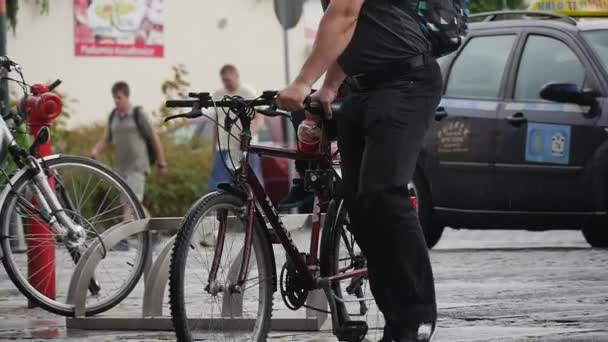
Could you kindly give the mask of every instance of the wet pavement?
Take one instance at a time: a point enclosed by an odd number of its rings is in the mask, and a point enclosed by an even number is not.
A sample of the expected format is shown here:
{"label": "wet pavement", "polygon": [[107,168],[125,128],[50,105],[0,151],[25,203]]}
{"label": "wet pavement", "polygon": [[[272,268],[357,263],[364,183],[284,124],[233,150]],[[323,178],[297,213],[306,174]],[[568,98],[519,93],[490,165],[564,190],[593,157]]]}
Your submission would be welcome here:
{"label": "wet pavement", "polygon": [[[579,232],[571,231],[527,232],[521,231],[464,231],[446,230],[443,239],[431,253],[436,279],[440,317],[437,341],[608,341],[608,250],[590,249]],[[2,268],[0,272],[0,340],[37,340],[54,339],[97,342],[122,340],[131,341],[158,341],[175,340],[172,333],[144,332],[88,331],[66,329],[64,319],[37,309],[27,309],[27,302],[14,287]],[[335,341],[326,325],[319,333],[273,332],[269,339],[279,341]],[[127,300],[107,315],[137,317],[141,315],[141,285]],[[379,339],[379,315],[373,307],[366,318],[371,327],[370,340]],[[279,295],[275,295],[275,317],[287,314]],[[305,233],[295,233],[296,241],[303,244],[307,242]]]}

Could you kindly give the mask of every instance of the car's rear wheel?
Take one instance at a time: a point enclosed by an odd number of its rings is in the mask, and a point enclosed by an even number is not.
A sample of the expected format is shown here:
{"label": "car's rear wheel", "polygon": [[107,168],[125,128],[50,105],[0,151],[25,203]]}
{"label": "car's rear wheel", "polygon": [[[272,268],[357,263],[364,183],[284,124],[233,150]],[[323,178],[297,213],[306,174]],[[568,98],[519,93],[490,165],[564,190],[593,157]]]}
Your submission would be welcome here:
{"label": "car's rear wheel", "polygon": [[588,243],[593,247],[600,248],[608,248],[608,220],[604,218],[603,222],[593,222],[583,227],[582,231],[583,235]]}
{"label": "car's rear wheel", "polygon": [[439,241],[444,231],[444,226],[433,222],[433,218],[432,201],[429,188],[425,180],[418,170],[414,173],[413,181],[409,184],[410,196],[414,197],[419,218],[427,245],[429,249],[433,248]]}

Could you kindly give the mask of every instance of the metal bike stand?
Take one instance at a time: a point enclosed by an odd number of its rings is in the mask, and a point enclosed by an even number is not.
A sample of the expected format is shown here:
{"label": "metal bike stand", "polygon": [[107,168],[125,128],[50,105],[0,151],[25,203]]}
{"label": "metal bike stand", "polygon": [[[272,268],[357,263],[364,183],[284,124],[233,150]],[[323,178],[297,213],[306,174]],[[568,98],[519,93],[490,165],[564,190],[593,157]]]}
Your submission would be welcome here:
{"label": "metal bike stand", "polygon": [[[111,314],[112,310],[93,317],[85,317],[85,308],[88,285],[93,277],[97,266],[103,258],[103,247],[101,243],[92,246],[84,253],[73,274],[68,292],[67,302],[75,306],[75,317],[66,319],[67,329],[100,330],[133,330],[156,331],[173,331],[171,318],[163,315],[163,307],[168,280],[171,253],[175,237],[173,237],[164,244],[153,263],[151,247],[146,258],[144,276],[144,291],[141,317],[118,317]],[[132,222],[113,227],[102,234],[101,239],[108,250],[127,237],[148,230],[166,230],[179,227],[182,218],[151,218]],[[328,320],[328,313],[307,309],[304,318],[291,318],[272,317],[271,329],[275,331],[319,331]],[[225,296],[222,306],[222,317],[227,317],[220,322],[214,319],[214,323],[233,328],[253,326],[255,319],[237,318],[242,312],[242,296],[233,295],[229,298]],[[310,223],[310,215],[288,215],[281,218],[289,231],[300,229]],[[322,290],[310,291],[306,304],[312,307],[323,309],[328,307],[325,295]],[[237,278],[241,259],[237,257],[229,270],[229,278]],[[193,319],[191,324],[203,326],[209,319]]]}

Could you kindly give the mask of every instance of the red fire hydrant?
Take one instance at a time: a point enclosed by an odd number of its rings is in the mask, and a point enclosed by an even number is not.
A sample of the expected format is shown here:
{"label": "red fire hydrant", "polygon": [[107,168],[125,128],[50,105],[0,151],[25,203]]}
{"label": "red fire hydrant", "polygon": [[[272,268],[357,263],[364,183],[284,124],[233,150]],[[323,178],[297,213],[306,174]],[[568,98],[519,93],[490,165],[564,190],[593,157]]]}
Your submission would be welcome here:
{"label": "red fire hydrant", "polygon": [[[35,289],[48,298],[56,299],[55,254],[55,241],[54,234],[48,224],[42,222],[35,218],[28,218],[28,236],[36,237],[27,241],[28,247],[28,280]],[[27,114],[30,134],[35,137],[44,126],[49,127],[56,118],[61,114],[63,107],[61,98],[50,91],[49,86],[38,84],[31,86],[31,94],[21,100],[20,106],[22,111]],[[47,156],[53,153],[50,140],[36,146],[35,153],[37,158]],[[54,189],[54,180],[49,176],[49,183]],[[38,206],[36,199],[32,199],[32,204]],[[30,302],[29,308],[36,306]]]}

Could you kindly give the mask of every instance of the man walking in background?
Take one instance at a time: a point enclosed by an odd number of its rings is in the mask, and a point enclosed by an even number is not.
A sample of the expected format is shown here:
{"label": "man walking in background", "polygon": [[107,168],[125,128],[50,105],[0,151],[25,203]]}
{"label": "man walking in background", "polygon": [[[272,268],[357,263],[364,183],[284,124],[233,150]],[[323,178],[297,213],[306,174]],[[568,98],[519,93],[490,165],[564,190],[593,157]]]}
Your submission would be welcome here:
{"label": "man walking in background", "polygon": [[[232,135],[223,128],[226,116],[223,108],[211,108],[210,117],[214,118],[214,122],[213,155],[213,162],[211,172],[208,181],[208,191],[217,191],[220,184],[231,182],[234,169],[239,167],[238,164],[242,156],[239,146],[239,141],[234,137],[238,137],[239,132],[233,126],[231,130]],[[225,64],[220,70],[220,75],[223,86],[223,88],[216,91],[213,95],[213,100],[218,101],[222,100],[225,96],[237,96],[247,100],[251,100],[258,97],[255,90],[248,86],[241,83],[240,76],[237,68],[231,64]],[[262,166],[260,157],[256,154],[250,153],[248,158],[249,164],[261,182],[263,182]],[[264,119],[262,115],[256,115],[250,126],[252,139],[250,143],[256,143],[258,140],[258,132],[264,123]],[[199,243],[204,246],[215,246],[217,238],[217,230],[207,232]],[[207,122],[201,122],[198,127],[202,127]]]}
{"label": "man walking in background", "polygon": [[[167,164],[162,146],[159,138],[141,107],[132,105],[130,101],[130,88],[126,82],[121,81],[114,84],[112,92],[115,108],[110,114],[105,135],[95,146],[90,154],[93,159],[98,159],[112,143],[115,148],[114,169],[119,173],[134,192],[139,200],[143,201],[145,186],[146,175],[150,170],[151,165],[155,165],[158,169],[159,174],[164,175],[168,173]],[[149,216],[147,209],[145,214]]]}
{"label": "man walking in background", "polygon": [[[232,136],[221,127],[217,127],[213,142],[213,146],[214,156],[212,169],[208,184],[209,191],[217,190],[219,184],[231,182],[233,168],[237,165],[241,157],[241,152],[239,148],[239,142],[234,136],[238,137],[238,133],[234,127],[232,130]],[[246,100],[252,100],[259,95],[250,87],[241,83],[240,76],[238,70],[234,65],[226,64],[220,70],[220,75],[223,86],[223,88],[216,91],[213,95],[214,101],[220,101],[226,96],[239,96]],[[258,132],[264,123],[264,119],[262,115],[256,115],[251,125],[252,144],[258,142]],[[258,178],[262,181],[262,166],[260,156],[253,154],[249,154],[249,163]],[[224,111],[219,107],[216,112],[215,109],[211,116],[215,118],[217,124],[224,126],[225,116]]]}

